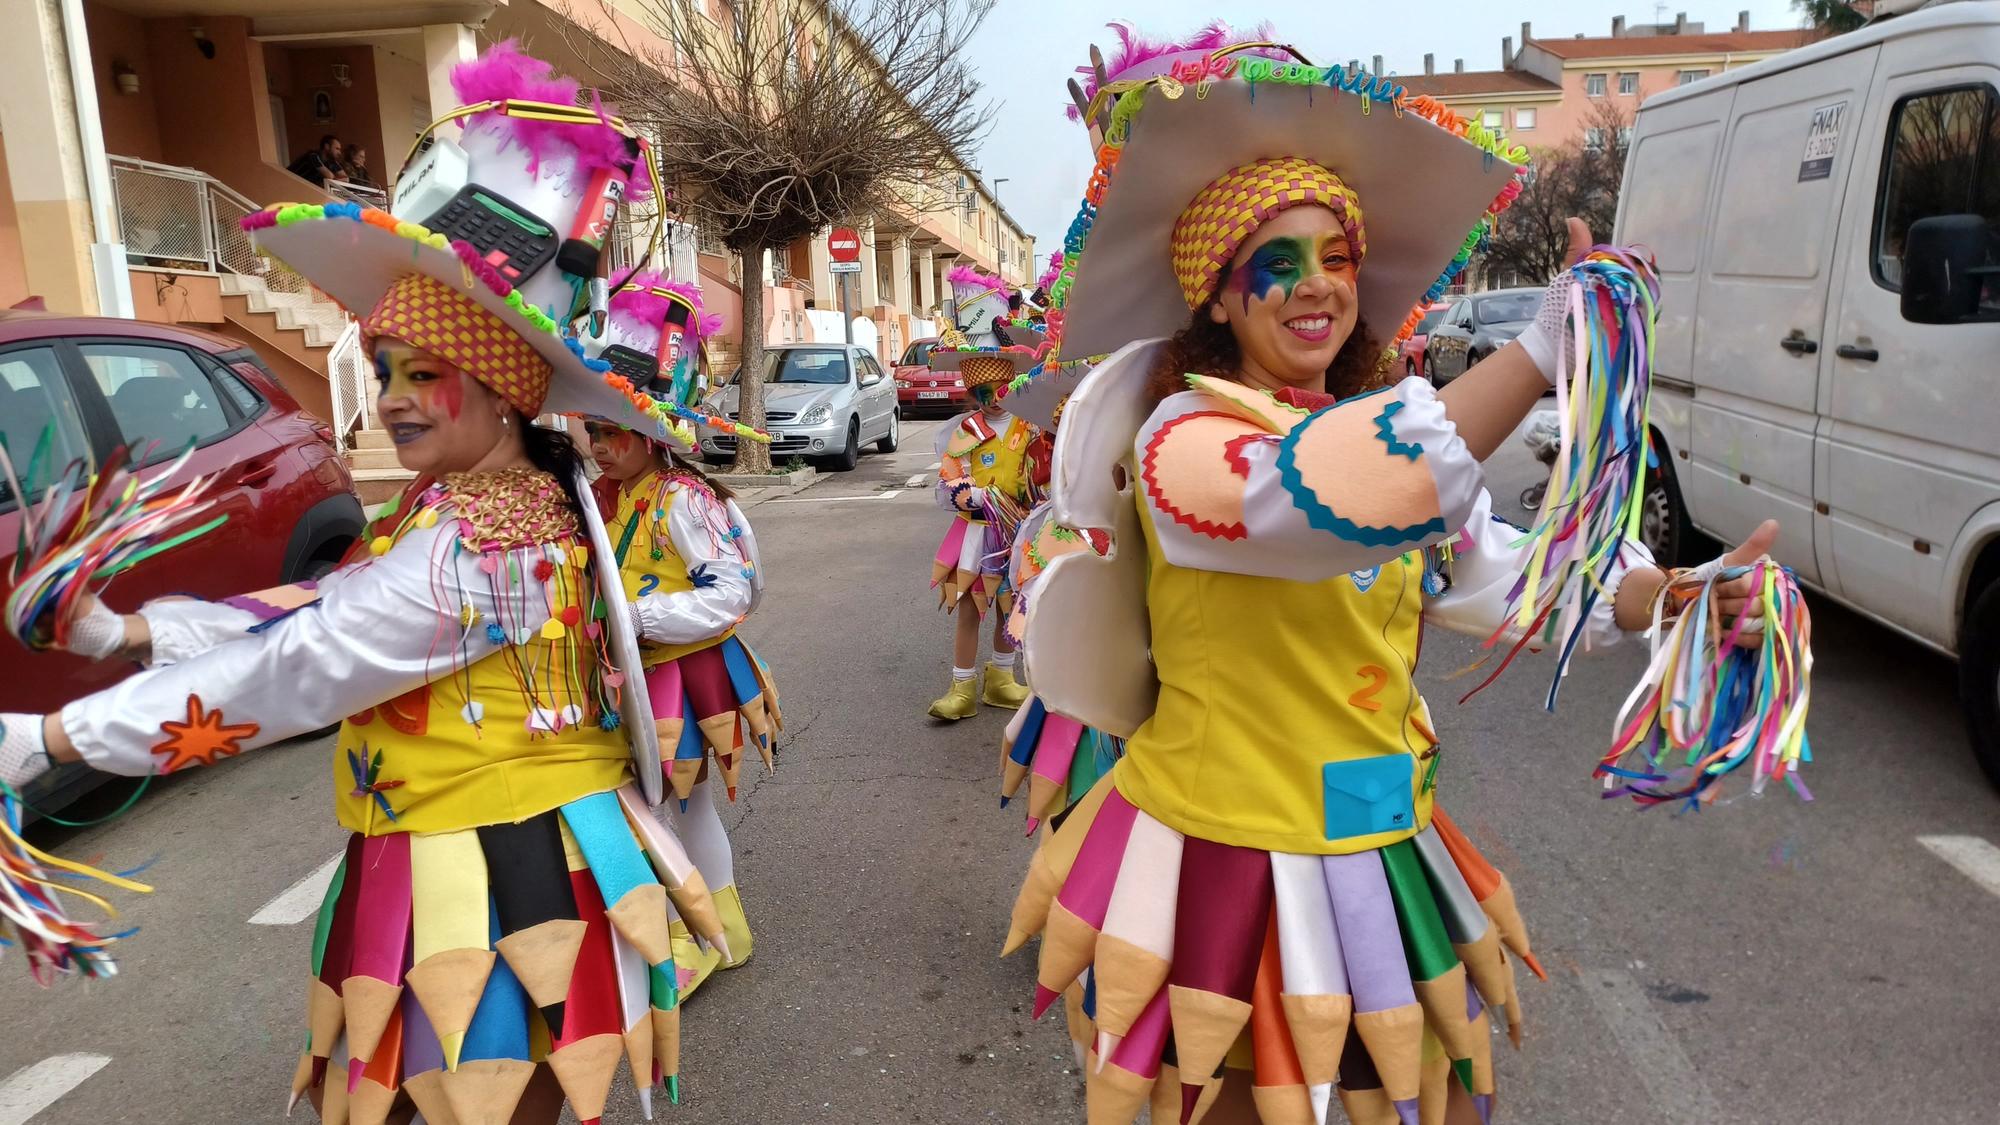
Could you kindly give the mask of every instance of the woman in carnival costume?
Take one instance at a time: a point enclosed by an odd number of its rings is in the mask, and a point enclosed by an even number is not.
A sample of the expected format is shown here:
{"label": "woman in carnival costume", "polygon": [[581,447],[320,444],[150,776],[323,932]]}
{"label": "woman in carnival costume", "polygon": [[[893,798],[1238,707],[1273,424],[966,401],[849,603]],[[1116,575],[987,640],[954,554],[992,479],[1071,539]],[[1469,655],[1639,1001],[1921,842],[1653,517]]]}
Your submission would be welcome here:
{"label": "woman in carnival costume", "polygon": [[[684,920],[675,919],[673,932],[683,1000],[717,968],[737,968],[751,958],[752,938],[735,880],[732,853],[709,781],[712,754],[729,800],[735,800],[743,755],[752,746],[770,768],[781,721],[770,670],[735,633],[756,606],[765,584],[755,538],[732,493],[687,461],[691,446],[602,422],[587,422],[592,456],[600,469],[608,536],[631,604],[671,800],[666,802],[668,820],[710,885],[730,954],[698,947]],[[603,358],[660,398],[679,404],[701,337],[714,329],[701,314],[699,291],[651,272],[634,277],[610,298]],[[692,323],[701,335],[680,331]]]}
{"label": "woman in carnival costume", "polygon": [[[959,373],[978,409],[954,419],[940,434],[937,450],[940,462],[936,501],[955,516],[935,556],[931,582],[945,611],[955,615],[952,682],[946,694],[930,704],[929,715],[952,722],[975,715],[981,703],[1017,709],[1028,696],[1016,673],[1016,651],[1004,628],[1013,597],[1006,585],[1007,551],[1021,518],[1033,504],[1026,459],[1037,434],[1033,426],[1006,413],[999,399],[1006,384],[1037,363],[1037,352],[1023,345],[998,346],[991,327],[996,318],[1005,319],[1007,290],[1003,282],[970,267],[958,267],[947,276],[954,289],[958,324],[975,326],[955,347],[942,344],[929,355],[932,371]],[[980,684],[977,668],[981,623],[994,611],[992,653]]]}
{"label": "woman in carnival costume", "polygon": [[[662,439],[687,440],[664,409],[591,363],[561,331],[592,268],[578,253],[486,245],[491,228],[467,212],[497,202],[514,222],[571,231],[592,184],[611,176],[638,195],[650,189],[634,134],[507,42],[454,72],[465,131],[419,158],[423,190],[398,196],[393,215],[351,204],[282,205],[244,220],[259,244],[359,315],[381,386],[376,410],[417,481],[372,524],[359,556],[320,581],[216,602],[159,600],[121,618],[94,602],[66,633],[74,651],[142,660],[149,669],[49,716],[0,715],[0,779],[16,787],[57,760],[133,776],[204,765],[341,721],[333,758],[335,816],[352,834],[314,932],[305,1045],[291,1088],[336,1121],[555,1122],[565,1097],[579,1120],[599,1119],[621,1058],[628,1059],[649,1118],[656,1083],[678,1099],[679,1010],[668,903],[729,957],[715,905],[681,842],[647,808],[661,798],[660,762],[628,607],[573,444],[531,420],[545,410],[602,419]],[[72,946],[65,969],[107,971],[102,947]]]}
{"label": "woman in carnival costume", "polygon": [[[1334,1093],[1356,1125],[1487,1121],[1494,1107],[1490,1013],[1500,1007],[1515,1036],[1521,1023],[1508,951],[1535,966],[1509,886],[1435,805],[1442,748],[1412,675],[1425,620],[1486,638],[1500,632],[1525,563],[1518,532],[1493,519],[1479,469],[1562,371],[1563,278],[1527,333],[1441,392],[1416,379],[1369,391],[1402,332],[1383,341],[1369,327],[1401,324],[1461,266],[1479,227],[1518,193],[1510,149],[1474,143],[1450,111],[1377,82],[1307,65],[1287,48],[1242,43],[1218,26],[1184,48],[1134,42],[1089,93],[1106,113],[1087,231],[1074,230],[1056,295],[1064,354],[1106,357],[1071,397],[1057,441],[1053,520],[1113,531],[1108,555],[1077,551],[1054,560],[1038,581],[1025,638],[1048,710],[1128,738],[1125,755],[1041,843],[1013,911],[1007,951],[1041,933],[1036,1015],[1067,990],[1092,1123],[1130,1121],[1150,1103],[1153,1121],[1326,1122]],[[1603,595],[1580,616],[1582,636],[1600,645],[1646,625],[1663,575],[1630,544],[1602,569]]]}

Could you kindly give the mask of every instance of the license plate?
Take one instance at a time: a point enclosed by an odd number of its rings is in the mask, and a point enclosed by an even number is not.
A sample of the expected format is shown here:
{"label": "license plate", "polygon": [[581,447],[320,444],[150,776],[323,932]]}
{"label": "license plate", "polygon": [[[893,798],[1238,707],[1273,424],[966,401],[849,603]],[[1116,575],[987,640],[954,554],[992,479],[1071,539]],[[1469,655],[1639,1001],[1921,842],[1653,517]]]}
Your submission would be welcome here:
{"label": "license plate", "polygon": [[921,400],[947,399],[950,392],[942,390],[920,390],[916,396]]}

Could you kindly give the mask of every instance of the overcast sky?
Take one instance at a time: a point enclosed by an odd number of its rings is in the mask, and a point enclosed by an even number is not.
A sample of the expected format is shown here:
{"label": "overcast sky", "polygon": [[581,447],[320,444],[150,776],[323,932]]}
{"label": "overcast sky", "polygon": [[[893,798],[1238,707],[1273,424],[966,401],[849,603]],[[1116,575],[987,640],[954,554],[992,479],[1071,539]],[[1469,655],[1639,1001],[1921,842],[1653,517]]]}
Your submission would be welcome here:
{"label": "overcast sky", "polygon": [[1680,10],[1712,32],[1733,28],[1739,11],[1749,9],[1753,30],[1788,28],[1801,24],[1789,0],[1683,0],[1657,5],[1618,0],[1518,0],[1506,5],[1476,0],[1397,0],[1387,3],[1356,0],[1253,0],[1249,3],[1187,0],[1000,0],[972,43],[974,68],[998,114],[977,158],[988,184],[997,179],[1000,202],[1036,239],[1038,262],[1061,243],[1092,164],[1085,133],[1063,113],[1069,101],[1064,84],[1094,41],[1109,55],[1117,40],[1105,23],[1122,18],[1155,35],[1181,35],[1223,14],[1239,29],[1269,19],[1278,33],[1322,65],[1381,54],[1390,73],[1421,73],[1424,53],[1435,53],[1440,71],[1462,57],[1468,70],[1498,69],[1502,36],[1518,36],[1520,22],[1529,19],[1538,38],[1608,34],[1613,15],[1624,14],[1630,23],[1670,22]]}

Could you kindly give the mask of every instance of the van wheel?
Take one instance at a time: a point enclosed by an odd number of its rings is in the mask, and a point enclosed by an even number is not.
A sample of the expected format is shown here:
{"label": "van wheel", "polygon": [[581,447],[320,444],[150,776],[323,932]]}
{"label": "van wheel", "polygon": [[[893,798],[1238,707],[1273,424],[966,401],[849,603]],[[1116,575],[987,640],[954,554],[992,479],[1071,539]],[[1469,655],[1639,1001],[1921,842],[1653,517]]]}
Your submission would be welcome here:
{"label": "van wheel", "polygon": [[1992,784],[2000,788],[2000,583],[1992,583],[1980,594],[1967,611],[1959,661],[1961,700],[1974,757]]}

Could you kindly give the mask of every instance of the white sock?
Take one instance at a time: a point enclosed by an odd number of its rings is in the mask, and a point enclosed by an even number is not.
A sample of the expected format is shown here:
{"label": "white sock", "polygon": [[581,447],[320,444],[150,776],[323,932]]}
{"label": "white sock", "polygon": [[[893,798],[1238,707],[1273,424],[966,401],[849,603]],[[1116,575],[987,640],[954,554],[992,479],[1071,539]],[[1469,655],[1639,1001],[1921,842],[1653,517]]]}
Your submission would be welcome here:
{"label": "white sock", "polygon": [[1019,669],[1019,649],[1007,652],[994,654],[993,663],[1003,668],[1011,670]]}
{"label": "white sock", "polygon": [[952,675],[954,682],[972,680],[975,675],[975,669],[955,666],[952,670]]}

